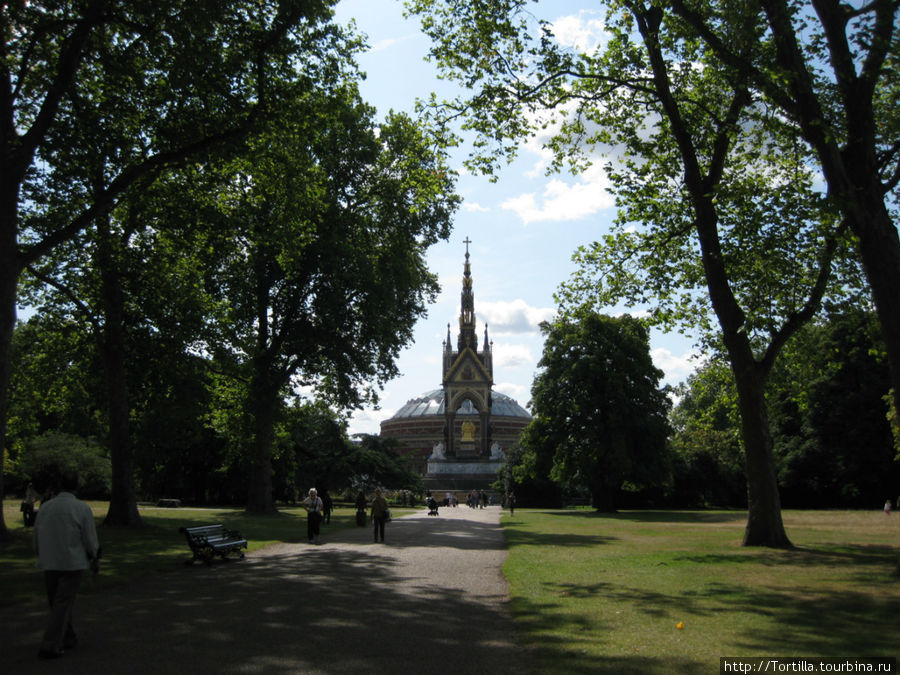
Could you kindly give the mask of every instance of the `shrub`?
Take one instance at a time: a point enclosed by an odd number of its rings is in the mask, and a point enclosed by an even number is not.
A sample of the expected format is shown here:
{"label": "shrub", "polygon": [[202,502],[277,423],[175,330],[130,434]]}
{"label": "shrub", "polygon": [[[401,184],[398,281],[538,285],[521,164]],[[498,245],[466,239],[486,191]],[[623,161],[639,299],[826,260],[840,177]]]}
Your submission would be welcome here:
{"label": "shrub", "polygon": [[21,472],[33,482],[37,490],[46,497],[59,491],[59,480],[61,475],[71,472],[79,478],[79,496],[86,499],[108,499],[110,493],[111,465],[104,448],[89,439],[63,433],[49,432],[43,435],[30,439],[26,444],[19,463]]}

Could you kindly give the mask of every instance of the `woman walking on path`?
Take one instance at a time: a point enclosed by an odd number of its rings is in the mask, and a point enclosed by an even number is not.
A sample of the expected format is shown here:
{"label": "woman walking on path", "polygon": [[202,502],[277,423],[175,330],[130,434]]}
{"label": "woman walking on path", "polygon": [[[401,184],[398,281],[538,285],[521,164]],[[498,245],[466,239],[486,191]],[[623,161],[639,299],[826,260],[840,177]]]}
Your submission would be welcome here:
{"label": "woman walking on path", "polygon": [[374,498],[372,502],[371,512],[373,523],[374,542],[378,542],[380,537],[380,541],[384,542],[384,534],[385,526],[388,510],[388,505],[380,489],[376,489]]}

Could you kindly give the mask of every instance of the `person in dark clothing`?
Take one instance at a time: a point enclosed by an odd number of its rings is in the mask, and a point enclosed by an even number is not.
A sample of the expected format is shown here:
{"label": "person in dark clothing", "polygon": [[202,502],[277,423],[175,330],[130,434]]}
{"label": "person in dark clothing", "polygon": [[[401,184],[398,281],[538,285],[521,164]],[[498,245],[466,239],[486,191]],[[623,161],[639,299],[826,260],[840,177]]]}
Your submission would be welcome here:
{"label": "person in dark clothing", "polygon": [[356,508],[356,518],[358,526],[365,526],[366,520],[367,499],[363,491],[360,491],[357,496],[355,504]]}
{"label": "person in dark clothing", "polygon": [[333,509],[333,501],[329,494],[327,490],[323,490],[321,497],[323,504],[323,522],[326,524],[330,524],[330,520]]}
{"label": "person in dark clothing", "polygon": [[372,502],[371,512],[373,525],[374,542],[384,541],[385,523],[388,516],[388,505],[380,489],[376,489],[375,496]]}

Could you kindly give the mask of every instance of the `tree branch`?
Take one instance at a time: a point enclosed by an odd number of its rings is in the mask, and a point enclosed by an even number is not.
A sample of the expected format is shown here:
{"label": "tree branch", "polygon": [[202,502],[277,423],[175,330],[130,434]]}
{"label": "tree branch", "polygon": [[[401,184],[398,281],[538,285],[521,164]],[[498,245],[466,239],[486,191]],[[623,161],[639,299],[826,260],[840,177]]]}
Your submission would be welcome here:
{"label": "tree branch", "polygon": [[98,319],[70,288],[58,280],[51,276],[40,272],[30,264],[26,269],[36,279],[60,292],[65,298],[69,300],[91,325],[93,329],[95,339],[100,341],[102,337],[102,327]]}

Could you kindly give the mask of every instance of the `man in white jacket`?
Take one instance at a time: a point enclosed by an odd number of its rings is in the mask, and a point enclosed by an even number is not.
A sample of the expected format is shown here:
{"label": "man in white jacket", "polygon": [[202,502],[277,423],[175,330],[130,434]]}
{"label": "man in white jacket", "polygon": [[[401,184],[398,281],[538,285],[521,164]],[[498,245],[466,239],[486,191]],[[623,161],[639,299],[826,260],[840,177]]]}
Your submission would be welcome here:
{"label": "man in white jacket", "polygon": [[39,653],[40,658],[56,658],[64,654],[64,649],[76,647],[77,638],[72,625],[72,613],[76,596],[84,571],[91,568],[96,574],[99,568],[99,547],[94,518],[91,508],[73,494],[79,484],[76,476],[69,474],[61,478],[59,495],[41,504],[34,527],[34,540],[38,557],[37,566],[44,571],[45,583],[50,611]]}

